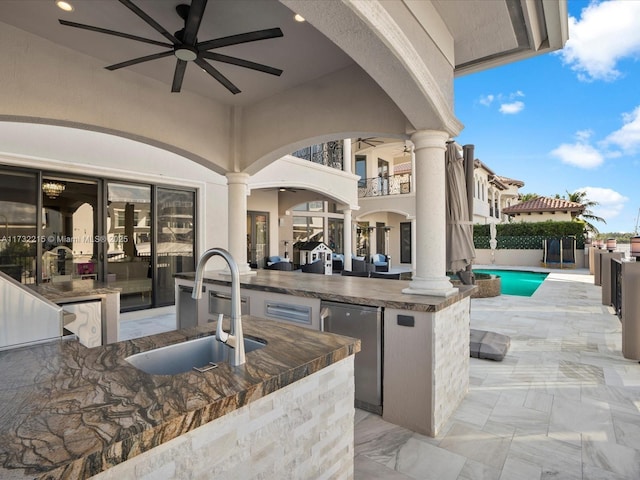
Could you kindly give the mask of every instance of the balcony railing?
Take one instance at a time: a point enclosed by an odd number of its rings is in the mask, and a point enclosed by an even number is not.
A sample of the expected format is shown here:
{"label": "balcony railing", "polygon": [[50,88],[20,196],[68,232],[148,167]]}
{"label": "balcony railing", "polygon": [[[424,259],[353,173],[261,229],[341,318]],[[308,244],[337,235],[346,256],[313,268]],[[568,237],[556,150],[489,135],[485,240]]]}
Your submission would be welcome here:
{"label": "balcony railing", "polygon": [[333,141],[321,144],[317,144],[304,148],[292,153],[293,156],[332,168],[342,170],[343,162],[343,140]]}
{"label": "balcony railing", "polygon": [[359,180],[358,185],[358,198],[405,194],[412,192],[411,191],[411,175],[407,172],[406,174],[392,175],[385,177],[377,177]]}

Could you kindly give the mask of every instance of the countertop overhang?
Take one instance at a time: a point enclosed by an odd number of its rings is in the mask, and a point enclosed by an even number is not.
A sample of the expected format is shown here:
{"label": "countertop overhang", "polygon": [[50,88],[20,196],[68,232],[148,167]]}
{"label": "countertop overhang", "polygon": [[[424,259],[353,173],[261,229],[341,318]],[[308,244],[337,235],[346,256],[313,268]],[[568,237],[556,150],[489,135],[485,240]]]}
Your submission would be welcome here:
{"label": "countertop overhang", "polygon": [[[410,285],[410,281],[355,277],[336,275],[327,275],[271,270],[258,270],[255,274],[240,276],[241,288],[264,291],[345,303],[426,312],[436,312],[444,309],[471,295],[476,286],[461,286],[458,293],[445,297],[405,294],[401,291]],[[231,276],[220,272],[206,271],[203,282],[227,286],[231,284]],[[194,271],[175,274],[176,279],[195,281]]]}
{"label": "countertop overhang", "polygon": [[0,469],[0,479],[45,479],[86,478],[216,419],[358,352],[361,348],[359,340],[247,316],[243,318],[244,335],[267,341],[265,348],[247,353],[245,365],[236,368],[222,362],[217,369],[206,373],[190,372],[169,376],[148,374],[130,365],[124,358],[132,354],[215,333],[215,324],[164,333],[88,349],[74,340],[62,340],[0,352]]}

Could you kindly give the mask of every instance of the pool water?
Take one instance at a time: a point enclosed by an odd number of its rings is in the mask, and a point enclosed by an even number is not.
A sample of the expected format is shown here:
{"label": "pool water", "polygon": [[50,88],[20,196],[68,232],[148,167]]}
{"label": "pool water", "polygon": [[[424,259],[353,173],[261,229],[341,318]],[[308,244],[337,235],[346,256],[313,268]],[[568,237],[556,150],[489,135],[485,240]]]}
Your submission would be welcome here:
{"label": "pool water", "polygon": [[548,276],[548,273],[543,273],[527,271],[511,270],[497,270],[473,269],[474,273],[481,273],[497,275],[501,277],[501,294],[521,296],[531,296]]}

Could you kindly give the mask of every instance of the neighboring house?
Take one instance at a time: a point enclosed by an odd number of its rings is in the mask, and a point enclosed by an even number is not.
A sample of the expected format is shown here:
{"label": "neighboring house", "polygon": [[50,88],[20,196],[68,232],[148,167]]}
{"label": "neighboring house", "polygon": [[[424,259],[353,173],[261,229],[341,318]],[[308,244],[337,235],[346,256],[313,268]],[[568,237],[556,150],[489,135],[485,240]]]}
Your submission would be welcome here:
{"label": "neighboring house", "polygon": [[585,207],[581,204],[563,199],[544,197],[536,197],[536,198],[520,203],[504,209],[503,212],[511,217],[512,221],[517,222],[533,223],[549,221],[571,221],[582,213]]}
{"label": "neighboring house", "polygon": [[508,216],[504,213],[504,209],[518,202],[518,189],[524,186],[524,182],[497,175],[484,163],[477,159],[474,162],[474,201],[473,222],[477,224],[503,223],[508,221]]}
{"label": "neighboring house", "polygon": [[[101,2],[100,10],[80,1],[73,12],[61,12],[51,0],[25,2],[0,2],[0,181],[0,225],[6,237],[19,234],[39,241],[23,245],[0,245],[0,263],[20,261],[24,283],[46,281],[42,258],[47,251],[63,246],[90,256],[97,279],[126,278],[132,291],[125,308],[148,308],[174,303],[173,273],[194,269],[194,260],[206,247],[227,247],[245,275],[250,273],[250,259],[281,253],[292,245],[286,231],[311,239],[320,228],[343,238],[347,267],[352,244],[359,251],[386,249],[403,264],[412,254],[415,273],[411,293],[450,294],[454,291],[445,275],[444,156],[446,141],[459,135],[464,125],[454,114],[454,77],[561,49],[568,37],[566,1],[367,2],[286,0],[277,1],[209,2],[209,9],[231,9],[226,12],[207,11],[200,25],[198,41],[226,38],[253,30],[281,28],[282,36],[223,47],[226,57],[235,56],[282,69],[281,77],[195,56],[206,70],[190,64],[194,48],[167,48],[167,37],[118,2]],[[343,157],[355,159],[337,166],[331,161],[319,165],[287,156],[311,145],[331,144],[331,148],[310,151],[310,155],[329,158],[343,138]],[[170,2],[139,2],[145,13],[171,31],[181,23]],[[59,19],[126,33],[125,38],[61,25]],[[45,180],[65,189],[54,198],[42,195]],[[410,179],[404,149],[410,140],[413,152]],[[363,202],[358,200],[359,187],[376,193]],[[56,229],[41,242],[45,228],[52,228]],[[308,21],[294,21],[294,12]],[[384,146],[367,139],[384,139]],[[224,263],[214,259],[211,269]],[[366,141],[381,149],[370,150]]]}

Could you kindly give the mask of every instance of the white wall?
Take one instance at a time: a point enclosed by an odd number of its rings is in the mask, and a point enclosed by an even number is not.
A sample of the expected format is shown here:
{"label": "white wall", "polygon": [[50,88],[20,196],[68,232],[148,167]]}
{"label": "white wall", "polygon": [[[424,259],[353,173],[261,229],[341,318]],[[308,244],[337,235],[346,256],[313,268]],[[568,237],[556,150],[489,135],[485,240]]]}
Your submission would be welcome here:
{"label": "white wall", "polygon": [[512,222],[532,223],[536,223],[548,221],[554,221],[558,222],[567,221],[567,222],[572,220],[571,213],[567,212],[533,212],[531,213],[519,214],[512,216]]}
{"label": "white wall", "polygon": [[[531,266],[540,267],[543,259],[543,249],[526,250],[504,249],[496,249],[493,255],[491,249],[475,249],[476,257],[474,261],[474,265],[516,266]],[[585,259],[584,250],[576,250],[576,259],[575,268],[583,268],[588,263]]]}

